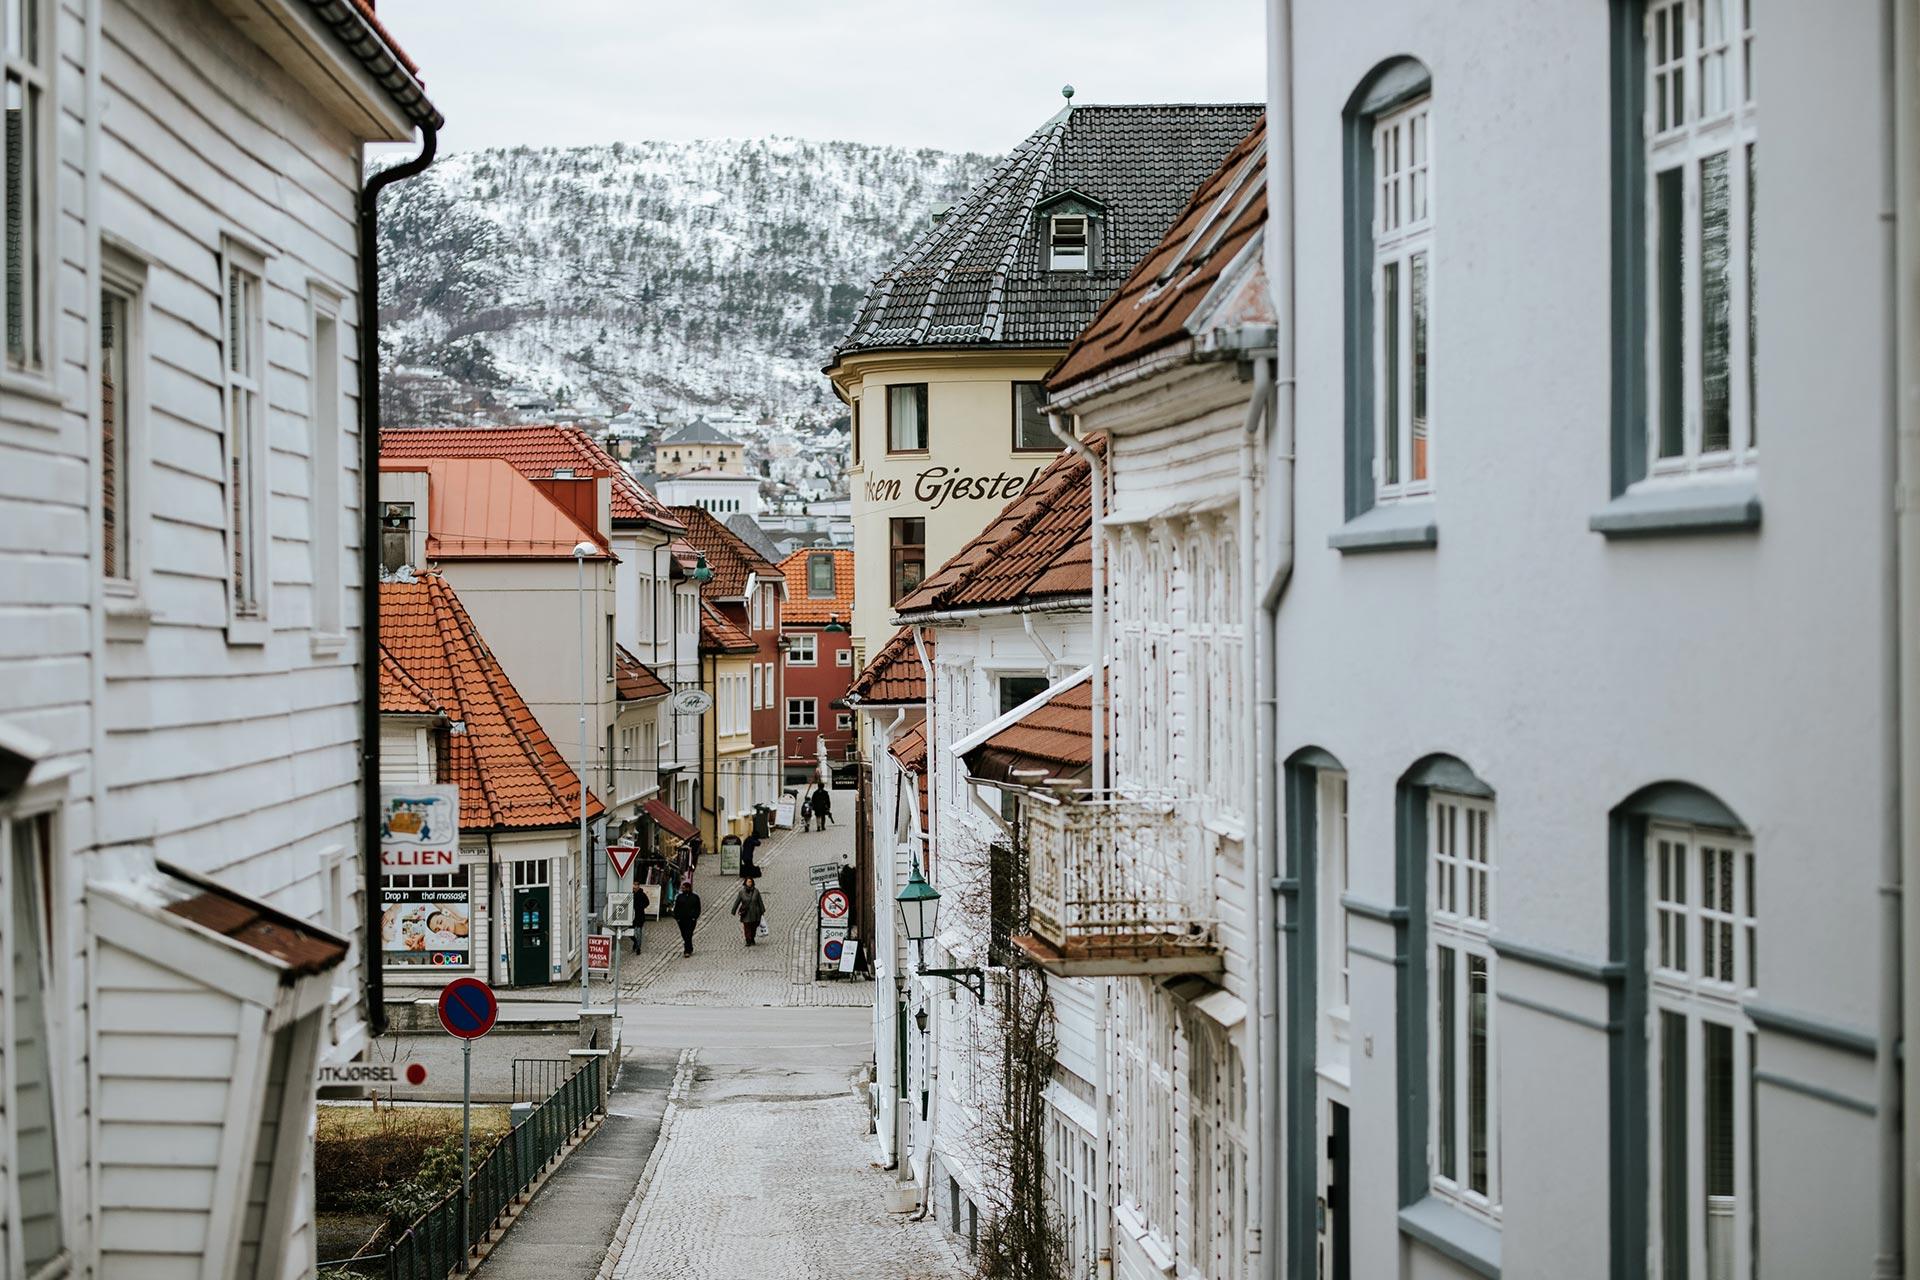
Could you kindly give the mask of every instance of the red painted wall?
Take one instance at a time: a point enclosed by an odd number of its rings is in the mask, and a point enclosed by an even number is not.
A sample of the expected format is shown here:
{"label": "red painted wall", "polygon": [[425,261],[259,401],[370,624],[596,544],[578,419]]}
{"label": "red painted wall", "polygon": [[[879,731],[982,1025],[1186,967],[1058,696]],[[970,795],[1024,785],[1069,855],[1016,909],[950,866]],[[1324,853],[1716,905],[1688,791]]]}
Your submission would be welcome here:
{"label": "red painted wall", "polygon": [[[848,632],[828,633],[819,625],[788,624],[788,636],[808,632],[816,637],[817,663],[813,667],[785,665],[785,698],[816,698],[819,729],[786,731],[784,757],[789,765],[810,764],[816,759],[816,734],[825,734],[830,759],[843,759],[855,737],[853,728],[838,729],[838,716],[852,714],[835,704],[843,700],[856,672],[850,664],[851,636]],[[848,665],[840,665],[842,654],[848,655]]]}

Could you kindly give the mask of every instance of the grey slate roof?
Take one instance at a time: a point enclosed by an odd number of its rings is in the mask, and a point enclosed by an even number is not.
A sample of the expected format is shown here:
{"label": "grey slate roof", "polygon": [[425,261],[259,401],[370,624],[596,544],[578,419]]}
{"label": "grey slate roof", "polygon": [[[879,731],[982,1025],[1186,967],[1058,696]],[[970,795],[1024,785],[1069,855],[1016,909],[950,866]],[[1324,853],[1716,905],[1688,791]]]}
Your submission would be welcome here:
{"label": "grey slate roof", "polygon": [[661,445],[690,444],[737,444],[742,443],[729,437],[700,417],[661,441]]}
{"label": "grey slate roof", "polygon": [[782,557],[775,545],[762,528],[749,516],[744,513],[731,513],[724,522],[728,528],[756,551],[777,564]]}
{"label": "grey slate roof", "polygon": [[[871,287],[854,322],[831,355],[834,361],[855,351],[907,347],[1066,346],[1185,208],[1193,191],[1217,169],[1225,156],[1261,119],[1261,104],[1160,104],[1156,105],[1075,105],[1055,116],[1022,143],[946,217],[923,233]],[[1041,222],[1034,212],[1044,201],[1070,191],[1103,204],[1106,220],[1102,257],[1095,271],[1061,272],[1043,270]]]}

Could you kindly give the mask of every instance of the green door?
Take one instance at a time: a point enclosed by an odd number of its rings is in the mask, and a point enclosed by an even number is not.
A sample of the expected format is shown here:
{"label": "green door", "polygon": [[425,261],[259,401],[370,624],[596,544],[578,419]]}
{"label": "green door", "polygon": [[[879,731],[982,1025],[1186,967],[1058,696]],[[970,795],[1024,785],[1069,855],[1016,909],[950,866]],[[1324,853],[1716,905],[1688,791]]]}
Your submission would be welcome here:
{"label": "green door", "polygon": [[550,890],[548,886],[516,887],[514,900],[515,912],[513,971],[515,985],[543,984],[549,980],[548,910]]}

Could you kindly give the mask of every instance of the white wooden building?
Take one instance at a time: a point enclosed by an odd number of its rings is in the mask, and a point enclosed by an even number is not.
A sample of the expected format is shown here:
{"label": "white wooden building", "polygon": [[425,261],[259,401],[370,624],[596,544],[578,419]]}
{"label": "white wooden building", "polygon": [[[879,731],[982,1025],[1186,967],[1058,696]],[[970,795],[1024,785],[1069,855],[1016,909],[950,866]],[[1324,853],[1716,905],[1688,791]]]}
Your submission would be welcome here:
{"label": "white wooden building", "polygon": [[439,123],[409,64],[362,5],[336,0],[7,0],[0,29],[5,81],[4,291],[0,314],[0,938],[0,1275],[299,1276],[313,1272],[311,1098],[317,1062],[350,1060],[365,1042],[362,923],[359,377],[362,143],[430,137]]}
{"label": "white wooden building", "polygon": [[1260,253],[1265,210],[1265,131],[1258,127],[1231,151],[1139,268],[1089,324],[1048,379],[1049,408],[1106,442],[1095,482],[1096,565],[1104,603],[1094,647],[1109,673],[1105,687],[1083,687],[1080,701],[1105,738],[1093,776],[1028,807],[1026,832],[1031,901],[1030,955],[1049,973],[1098,975],[1108,993],[1102,1111],[1112,1274],[1134,1280],[1167,1274],[1233,1280],[1275,1274],[1261,1254],[1254,1195],[1260,1137],[1256,1125],[1256,867],[1245,561],[1262,489],[1245,424],[1261,390],[1247,375],[1272,337],[1272,311]]}

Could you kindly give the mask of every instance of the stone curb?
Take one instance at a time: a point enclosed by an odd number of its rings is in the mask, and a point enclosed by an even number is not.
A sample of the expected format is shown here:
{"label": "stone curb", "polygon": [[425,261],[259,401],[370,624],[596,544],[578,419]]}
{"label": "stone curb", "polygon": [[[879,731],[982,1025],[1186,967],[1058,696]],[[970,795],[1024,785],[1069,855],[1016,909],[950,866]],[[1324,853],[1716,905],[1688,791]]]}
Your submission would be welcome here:
{"label": "stone curb", "polygon": [[681,1052],[674,1079],[670,1087],[654,1145],[597,1273],[597,1280],[614,1280],[627,1243],[669,1140],[682,1101],[690,1088],[698,1050],[690,1048]]}

